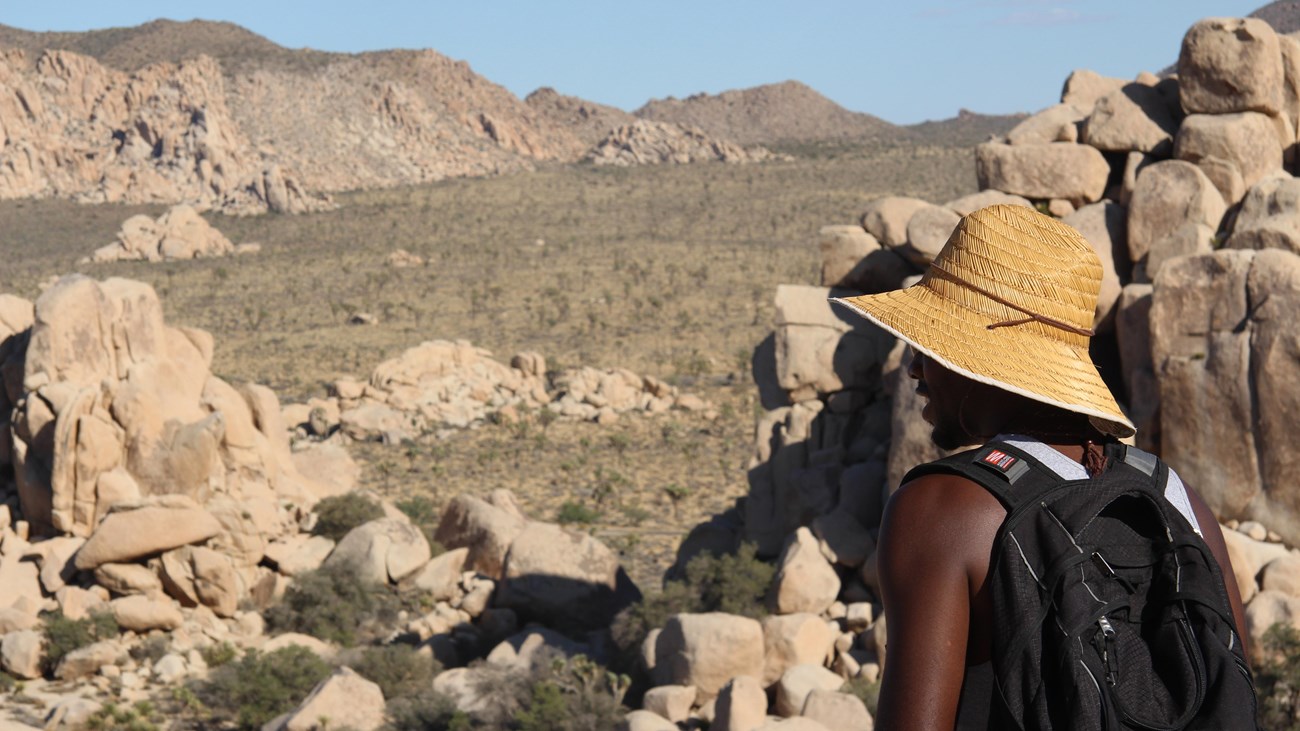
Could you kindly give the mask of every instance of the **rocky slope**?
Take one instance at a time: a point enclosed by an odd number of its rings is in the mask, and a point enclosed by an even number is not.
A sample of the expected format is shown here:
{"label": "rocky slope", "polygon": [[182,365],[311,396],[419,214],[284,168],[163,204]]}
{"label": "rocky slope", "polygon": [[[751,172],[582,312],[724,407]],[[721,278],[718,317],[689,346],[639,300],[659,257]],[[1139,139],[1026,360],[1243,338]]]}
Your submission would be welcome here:
{"label": "rocky slope", "polygon": [[637,121],[635,116],[618,108],[563,94],[550,87],[541,87],[525,97],[525,103],[540,116],[556,126],[568,129],[587,145],[594,146],[607,137],[610,131]]}
{"label": "rocky slope", "polygon": [[[541,90],[527,103],[472,71],[468,65],[429,50],[342,54],[286,49],[228,23],[156,21],[138,27],[77,33],[34,33],[0,26],[0,198],[63,196],[89,202],[178,202],[235,212],[312,210],[329,204],[320,194],[525,170],[542,161],[577,161],[615,130],[635,120],[623,111]],[[749,159],[734,143],[699,132],[701,154],[637,154],[623,162]],[[680,130],[663,128],[661,136],[681,137]]]}
{"label": "rocky slope", "polygon": [[707,134],[734,140],[742,144],[834,140],[898,135],[896,126],[873,116],[844,109],[806,85],[794,80],[740,90],[729,90],[717,95],[697,94],[681,100],[672,98],[651,101],[634,112],[637,117],[698,127]]}

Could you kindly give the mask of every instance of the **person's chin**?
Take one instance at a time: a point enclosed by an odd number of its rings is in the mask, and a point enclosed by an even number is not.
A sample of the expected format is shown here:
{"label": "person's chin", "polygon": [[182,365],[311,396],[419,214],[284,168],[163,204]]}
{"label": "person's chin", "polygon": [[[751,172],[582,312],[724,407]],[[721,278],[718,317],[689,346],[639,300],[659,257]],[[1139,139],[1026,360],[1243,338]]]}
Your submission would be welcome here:
{"label": "person's chin", "polygon": [[931,432],[931,439],[934,444],[942,449],[950,451],[966,446],[970,440],[961,438],[955,433],[942,427],[935,425]]}

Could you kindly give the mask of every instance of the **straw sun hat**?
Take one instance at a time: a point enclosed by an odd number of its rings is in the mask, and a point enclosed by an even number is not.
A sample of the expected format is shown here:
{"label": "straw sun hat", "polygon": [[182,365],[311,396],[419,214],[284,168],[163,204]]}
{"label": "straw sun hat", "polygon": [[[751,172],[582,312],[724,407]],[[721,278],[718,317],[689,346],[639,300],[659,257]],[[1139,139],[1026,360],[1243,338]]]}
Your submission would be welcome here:
{"label": "straw sun hat", "polygon": [[946,244],[917,285],[896,291],[833,300],[890,332],[949,369],[974,380],[1088,417],[1102,433],[1126,438],[1136,431],[1099,375],[1089,355],[1089,343],[1103,268],[1091,245],[1074,228],[1026,207],[996,204],[963,217]]}

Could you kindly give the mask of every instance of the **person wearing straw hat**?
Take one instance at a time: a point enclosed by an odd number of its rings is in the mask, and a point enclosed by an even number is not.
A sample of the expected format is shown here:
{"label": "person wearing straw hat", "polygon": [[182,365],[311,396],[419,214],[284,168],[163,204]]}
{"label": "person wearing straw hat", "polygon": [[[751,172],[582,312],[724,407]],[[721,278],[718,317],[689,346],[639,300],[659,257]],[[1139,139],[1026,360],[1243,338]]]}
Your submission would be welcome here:
{"label": "person wearing straw hat", "polygon": [[[914,354],[908,372],[927,401],[920,415],[933,427],[932,439],[944,449],[1008,440],[1069,480],[1094,477],[1107,467],[1101,447],[1136,432],[1090,360],[1089,343],[1103,268],[1090,244],[1070,226],[1023,206],[997,205],[965,215],[920,282],[906,289],[834,301],[907,342]],[[933,473],[907,481],[890,498],[882,522],[878,548],[880,587],[886,611],[888,657],[882,681],[876,727],[884,730],[994,728],[988,716],[996,698],[990,669],[992,608],[988,585],[991,552],[1007,511],[993,493],[961,475]],[[1186,498],[1173,504],[1199,530],[1221,568],[1239,636],[1246,637],[1241,601],[1216,518],[1196,493],[1171,476]]]}

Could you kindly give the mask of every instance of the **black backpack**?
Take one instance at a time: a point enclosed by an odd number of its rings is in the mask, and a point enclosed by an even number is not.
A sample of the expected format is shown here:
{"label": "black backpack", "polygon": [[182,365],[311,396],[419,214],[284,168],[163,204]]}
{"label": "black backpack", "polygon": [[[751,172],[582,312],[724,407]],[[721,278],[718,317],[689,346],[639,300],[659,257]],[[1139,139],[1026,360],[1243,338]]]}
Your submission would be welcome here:
{"label": "black backpack", "polygon": [[1164,496],[1169,468],[1154,455],[1121,444],[1107,445],[1108,470],[1094,479],[1064,480],[1027,453],[1008,444],[995,442],[912,470],[903,481],[931,473],[959,474],[987,488],[1009,511],[996,539],[989,573],[993,612],[992,665],[1003,708],[994,708],[995,728],[1046,729],[1256,730],[1256,699],[1251,675],[1243,659],[1221,570],[1203,539]]}

